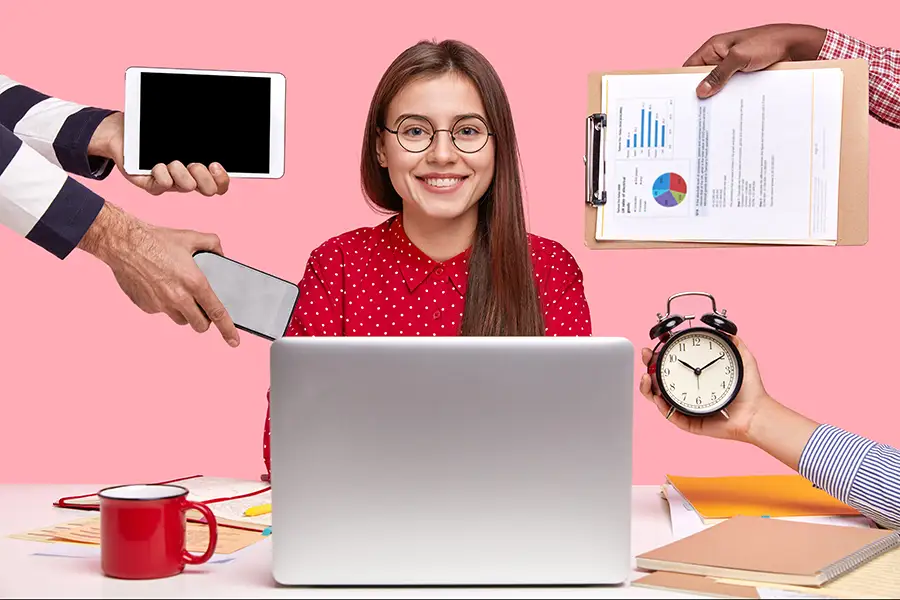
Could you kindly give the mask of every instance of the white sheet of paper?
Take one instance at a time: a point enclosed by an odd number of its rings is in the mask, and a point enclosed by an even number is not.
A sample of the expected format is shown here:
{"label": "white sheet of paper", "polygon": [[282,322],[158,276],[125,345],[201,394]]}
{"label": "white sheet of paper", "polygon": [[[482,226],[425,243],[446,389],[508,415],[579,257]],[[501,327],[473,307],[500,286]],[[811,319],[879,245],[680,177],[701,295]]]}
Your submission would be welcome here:
{"label": "white sheet of paper", "polygon": [[[714,525],[715,523],[705,524],[697,513],[674,486],[667,483],[664,487],[665,496],[668,500],[673,536],[676,540],[686,537]],[[836,516],[783,517],[779,519],[813,523],[828,524],[852,527],[872,528],[876,525],[865,516],[845,515]]]}
{"label": "white sheet of paper", "polygon": [[705,74],[610,75],[603,78],[603,104],[607,119],[605,183],[608,203],[598,211],[596,239],[832,244],[836,241],[843,85],[843,71],[831,68],[738,73],[716,96],[701,100],[696,95],[696,87]]}

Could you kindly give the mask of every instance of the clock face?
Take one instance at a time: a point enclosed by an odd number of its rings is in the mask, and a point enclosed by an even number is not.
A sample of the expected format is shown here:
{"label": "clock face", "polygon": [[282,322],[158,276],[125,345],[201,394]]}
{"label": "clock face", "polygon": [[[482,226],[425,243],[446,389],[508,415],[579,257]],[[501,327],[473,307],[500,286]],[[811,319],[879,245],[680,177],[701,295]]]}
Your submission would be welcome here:
{"label": "clock face", "polygon": [[700,329],[683,331],[673,337],[660,355],[658,365],[659,385],[665,399],[690,413],[699,414],[710,414],[718,411],[731,401],[740,388],[742,363],[738,354],[732,344],[709,330]]}

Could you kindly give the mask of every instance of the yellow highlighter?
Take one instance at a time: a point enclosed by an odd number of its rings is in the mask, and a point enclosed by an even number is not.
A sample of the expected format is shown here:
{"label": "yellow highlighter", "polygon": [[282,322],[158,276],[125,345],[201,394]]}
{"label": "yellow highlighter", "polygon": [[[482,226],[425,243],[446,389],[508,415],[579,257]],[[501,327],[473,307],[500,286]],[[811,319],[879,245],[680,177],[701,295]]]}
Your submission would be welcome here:
{"label": "yellow highlighter", "polygon": [[262,505],[256,506],[249,508],[244,512],[244,516],[251,517],[267,514],[271,512],[271,504],[264,504]]}

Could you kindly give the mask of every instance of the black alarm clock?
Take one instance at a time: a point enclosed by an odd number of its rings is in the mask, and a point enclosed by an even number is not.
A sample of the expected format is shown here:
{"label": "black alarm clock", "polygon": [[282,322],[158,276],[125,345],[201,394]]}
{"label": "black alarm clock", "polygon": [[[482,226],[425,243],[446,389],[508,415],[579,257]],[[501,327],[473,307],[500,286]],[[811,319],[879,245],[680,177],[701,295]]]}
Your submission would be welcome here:
{"label": "black alarm clock", "polygon": [[[655,376],[660,395],[671,407],[666,419],[675,411],[693,417],[701,417],[721,413],[727,418],[726,407],[735,399],[741,388],[743,377],[743,364],[740,354],[731,337],[737,334],[737,326],[726,318],[726,310],[717,311],[714,296],[704,292],[682,292],[668,298],[666,315],[657,314],[658,323],[649,331],[650,339],[659,340],[653,354],[657,358],[648,364],[648,373]],[[671,314],[671,303],[675,298],[692,295],[708,297],[712,304],[712,312],[702,315],[699,320],[706,326],[695,326],[675,331],[681,325],[694,319],[694,315]]]}

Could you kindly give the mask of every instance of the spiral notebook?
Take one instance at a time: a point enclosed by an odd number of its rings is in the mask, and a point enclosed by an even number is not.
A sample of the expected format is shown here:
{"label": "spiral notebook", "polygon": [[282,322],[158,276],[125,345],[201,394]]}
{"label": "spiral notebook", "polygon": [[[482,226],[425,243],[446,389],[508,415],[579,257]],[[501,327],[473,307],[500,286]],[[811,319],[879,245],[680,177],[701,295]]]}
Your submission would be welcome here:
{"label": "spiral notebook", "polygon": [[721,578],[792,585],[821,586],[900,545],[900,531],[848,527],[747,516],[736,516],[700,532],[636,557],[636,566],[640,569],[699,575]]}

